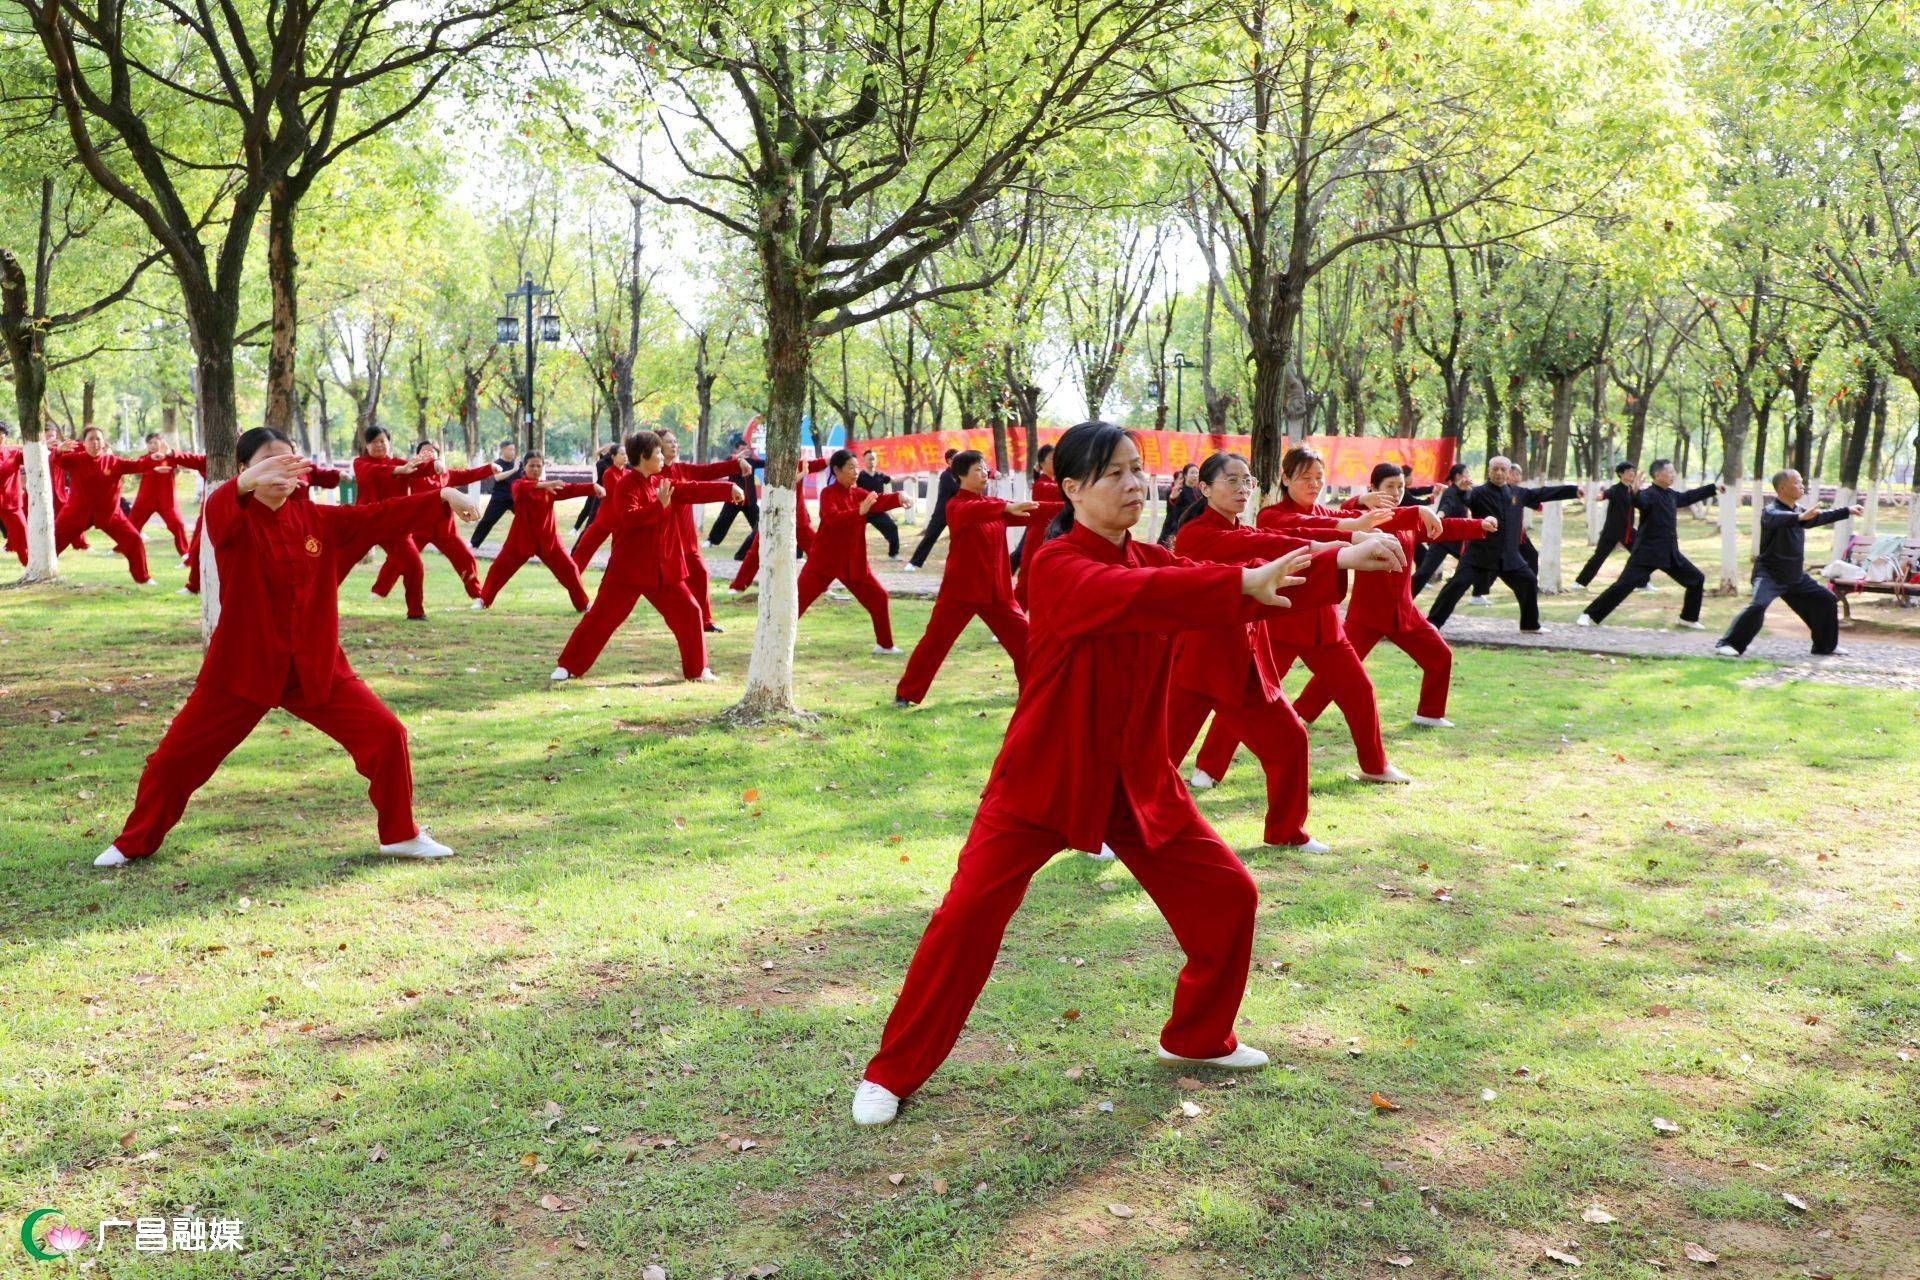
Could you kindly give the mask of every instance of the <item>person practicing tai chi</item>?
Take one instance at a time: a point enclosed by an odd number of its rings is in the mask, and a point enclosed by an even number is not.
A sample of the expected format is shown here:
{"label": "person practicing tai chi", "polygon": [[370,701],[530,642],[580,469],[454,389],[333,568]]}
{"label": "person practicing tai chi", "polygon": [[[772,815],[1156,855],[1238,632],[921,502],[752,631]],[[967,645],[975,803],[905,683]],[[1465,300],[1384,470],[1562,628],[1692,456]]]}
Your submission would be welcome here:
{"label": "person practicing tai chi", "polygon": [[1780,598],[1810,629],[1813,656],[1834,656],[1846,653],[1838,645],[1839,610],[1836,596],[1823,584],[1804,571],[1805,531],[1864,515],[1864,506],[1838,507],[1821,512],[1817,503],[1802,510],[1798,505],[1807,492],[1804,480],[1797,471],[1785,468],[1770,478],[1774,492],[1763,509],[1759,550],[1752,569],[1752,598],[1717,644],[1715,654],[1731,657],[1741,656],[1761,631],[1767,609]]}
{"label": "person practicing tai chi", "polygon": [[28,563],[25,490],[21,477],[24,466],[24,453],[21,447],[10,445],[5,427],[0,425],[0,531],[4,532],[5,547],[14,552],[23,566]]}
{"label": "person practicing tai chi", "polygon": [[[1053,473],[1053,444],[1041,445],[1036,452],[1035,473],[1032,480],[1031,500],[1043,504],[1059,504],[1062,500],[1061,491]],[[1020,545],[1013,551],[1014,589],[1016,602],[1024,610],[1029,609],[1026,570],[1026,552],[1029,541],[1037,548],[1044,536],[1044,531],[1051,516],[1033,522],[1023,535]]]}
{"label": "person practicing tai chi", "polygon": [[676,639],[684,679],[710,681],[716,678],[707,665],[707,649],[698,606],[685,584],[686,558],[673,524],[671,508],[675,502],[740,502],[743,496],[738,486],[725,482],[674,482],[663,474],[667,458],[657,433],[643,430],[627,436],[624,447],[628,462],[616,488],[604,498],[601,520],[610,521],[613,550],[592,605],[577,623],[549,679],[556,683],[587,674],[613,634],[643,597],[656,609]]}
{"label": "person practicing tai chi", "polygon": [[923,568],[940,534],[946,528],[946,510],[948,502],[957,490],[957,481],[951,471],[951,462],[959,451],[951,448],[944,452],[945,469],[940,472],[937,482],[935,504],[928,523],[904,571],[917,572]]}
{"label": "person practicing tai chi", "polygon": [[1033,875],[1063,848],[1092,852],[1108,841],[1164,915],[1187,958],[1174,987],[1172,1014],[1159,1034],[1158,1057],[1171,1064],[1249,1070],[1267,1066],[1267,1055],[1238,1041],[1233,1029],[1247,980],[1257,901],[1256,885],[1239,859],[1200,816],[1169,760],[1166,713],[1173,634],[1208,628],[1238,630],[1302,580],[1286,572],[1307,557],[1282,558],[1255,567],[1180,564],[1167,549],[1132,539],[1151,486],[1131,435],[1107,423],[1089,422],[1067,430],[1054,453],[1066,505],[1033,557],[1034,594],[1029,671],[944,900],[928,922],[876,1052],[853,1094],[852,1117],[857,1125],[883,1125],[947,1058],[990,973],[1005,930]]}
{"label": "person practicing tai chi", "polygon": [[[1309,740],[1305,726],[1281,692],[1284,669],[1277,666],[1264,632],[1271,621],[1256,621],[1242,627],[1184,631],[1176,638],[1167,716],[1169,760],[1177,769],[1210,712],[1230,740],[1247,744],[1265,771],[1267,800],[1265,843],[1319,854],[1329,849],[1307,833]],[[1340,530],[1335,520],[1299,521],[1287,532],[1249,527],[1239,520],[1255,487],[1247,461],[1237,454],[1215,453],[1197,467],[1196,489],[1204,505],[1187,510],[1175,531],[1173,550],[1184,561],[1245,566],[1280,557],[1311,557],[1300,561],[1303,584],[1286,592],[1290,613],[1338,604],[1345,592],[1344,569],[1362,570],[1360,578],[1387,576],[1374,570],[1406,571],[1406,556],[1398,541]]]}
{"label": "person practicing tai chi", "polygon": [[[362,435],[364,452],[353,459],[356,504],[376,504],[407,495],[405,479],[427,464],[422,460],[405,460],[394,454],[390,434],[385,427],[369,426]],[[384,578],[390,584],[395,573],[401,580],[409,620],[424,620],[424,568],[412,536],[400,536],[377,544],[386,553],[371,593],[379,597],[386,596],[377,583]],[[343,581],[359,558],[339,557],[335,568]]]}
{"label": "person practicing tai chi", "polygon": [[[1343,624],[1355,652],[1364,661],[1382,639],[1389,640],[1415,661],[1423,673],[1413,726],[1452,728],[1446,716],[1453,652],[1442,637],[1413,604],[1410,570],[1395,572],[1356,575]],[[1481,540],[1498,528],[1496,517],[1442,519],[1437,534],[1427,526],[1390,530],[1406,553],[1407,564],[1413,563],[1416,546],[1442,540],[1465,543]],[[1329,684],[1315,674],[1293,703],[1300,718],[1311,725],[1333,697]],[[1370,491],[1398,499],[1405,475],[1391,463],[1377,464],[1370,475]]]}
{"label": "person practicing tai chi", "polygon": [[212,545],[218,571],[221,610],[193,689],[172,720],[140,776],[132,811],[119,835],[93,864],[110,868],[153,854],[181,817],[191,796],[275,706],[302,719],[344,746],[369,786],[382,854],[428,859],[452,854],[415,823],[412,811],[412,776],[405,728],[350,667],[338,641],[336,560],[372,543],[400,537],[429,510],[451,510],[470,520],[479,515],[479,506],[451,488],[370,504],[318,504],[307,498],[306,479],[311,465],[279,431],[262,427],[243,432],[235,446],[239,477],[215,487],[204,505],[204,536]]}
{"label": "person practicing tai chi", "polygon": [[570,557],[582,574],[586,571],[593,556],[612,534],[612,524],[603,522],[609,513],[608,500],[616,491],[627,467],[623,443],[609,446],[610,452],[596,462],[597,481],[606,496],[587,500],[581,516],[586,526],[576,539]]}
{"label": "person practicing tai chi", "polygon": [[[861,454],[861,466],[857,479],[860,488],[879,495],[892,491],[892,476],[878,470],[876,452],[870,448]],[[898,526],[890,512],[871,512],[867,517],[867,524],[878,531],[886,542],[890,559],[898,559],[900,552],[900,535]]]}
{"label": "person practicing tai chi", "polygon": [[179,469],[205,475],[206,464],[205,455],[170,450],[162,433],[151,433],[146,438],[148,456],[162,459],[160,463],[141,475],[128,519],[136,531],[143,530],[148,519],[157,515],[172,537],[178,555],[184,560],[190,549],[188,533],[178,512],[175,473]]}
{"label": "person practicing tai chi", "polygon": [[904,652],[893,644],[888,596],[869,566],[866,542],[866,515],[900,508],[904,499],[900,493],[876,494],[857,486],[857,460],[849,450],[839,449],[827,460],[831,480],[821,491],[819,525],[798,578],[798,612],[801,617],[835,580],[841,582],[870,615],[875,638],[873,654],[897,655]]}
{"label": "person practicing tai chi", "polygon": [[576,611],[585,613],[590,603],[578,568],[560,543],[553,509],[557,502],[583,496],[605,496],[601,485],[589,482],[567,483],[544,480],[545,456],[534,451],[515,467],[522,477],[513,483],[512,507],[515,516],[503,543],[490,567],[474,609],[490,609],[503,587],[528,560],[538,557],[565,590]]}
{"label": "person practicing tai chi", "polygon": [[[1382,738],[1373,686],[1359,657],[1346,635],[1334,600],[1289,610],[1266,623],[1262,638],[1275,680],[1283,678],[1297,659],[1327,684],[1347,721],[1358,759],[1360,780],[1380,784],[1407,784],[1411,778],[1389,763]],[[1317,503],[1326,479],[1323,456],[1309,446],[1294,446],[1281,458],[1283,497],[1261,510],[1256,520],[1259,528],[1306,537],[1328,528],[1346,533],[1423,527],[1437,533],[1441,521],[1423,506],[1397,508],[1397,499],[1373,493],[1360,498],[1360,513],[1336,510]],[[1190,776],[1191,787],[1205,791],[1224,777],[1238,744],[1225,720],[1216,717]]]}
{"label": "person practicing tai chi", "polygon": [[707,535],[708,546],[721,547],[736,516],[744,517],[750,535],[736,551],[734,557],[736,561],[744,559],[747,553],[749,540],[757,530],[759,519],[758,486],[756,472],[765,469],[766,457],[753,453],[744,438],[732,448],[731,457],[745,459],[747,466],[743,471],[739,482],[744,498],[742,505],[726,504],[717,515]]}
{"label": "person practicing tai chi", "polygon": [[[814,544],[815,532],[804,490],[806,477],[828,470],[830,458],[818,457],[798,461],[796,483],[796,553],[801,557],[810,556]],[[750,589],[758,575],[760,564],[760,537],[757,525],[743,544],[740,567],[728,588],[729,594],[738,595]]]}
{"label": "person practicing tai chi", "polygon": [[[53,518],[56,529],[62,515],[72,500],[72,483],[70,474],[58,464],[57,458],[64,448],[79,447],[71,442],[64,445],[59,427],[48,422],[43,429],[42,441],[50,473],[49,480],[53,493]],[[76,549],[84,551],[92,549],[83,529],[70,544]]]}
{"label": "person practicing tai chi", "polygon": [[1615,547],[1624,547],[1631,553],[1633,545],[1633,522],[1639,474],[1633,463],[1624,461],[1616,465],[1616,482],[1604,489],[1605,510],[1595,549],[1575,578],[1576,586],[1588,588]]}
{"label": "person practicing tai chi", "polygon": [[1705,575],[1678,549],[1677,510],[1721,493],[1724,486],[1714,482],[1686,491],[1674,490],[1675,470],[1670,460],[1658,459],[1649,470],[1651,484],[1639,490],[1634,498],[1638,524],[1633,549],[1620,576],[1575,620],[1579,626],[1594,626],[1603,621],[1633,590],[1648,584],[1654,571],[1664,572],[1685,590],[1678,626],[1693,630],[1705,629],[1699,618],[1704,595]]}
{"label": "person practicing tai chi", "polygon": [[1497,526],[1483,540],[1466,544],[1461,557],[1461,569],[1446,582],[1426,618],[1436,629],[1444,626],[1461,597],[1472,587],[1476,595],[1486,594],[1497,579],[1513,591],[1520,608],[1519,629],[1524,633],[1540,632],[1537,579],[1521,552],[1525,510],[1549,501],[1562,501],[1579,496],[1575,484],[1518,489],[1508,482],[1512,469],[1507,458],[1496,456],[1488,461],[1486,480],[1470,492],[1467,503],[1470,519],[1496,518]]}
{"label": "person practicing tai chi", "polygon": [[517,445],[512,439],[500,440],[497,456],[492,465],[494,474],[484,514],[470,535],[469,545],[476,550],[482,547],[487,537],[500,519],[514,510],[513,486],[525,474],[525,464],[519,460]]}
{"label": "person practicing tai chi", "polygon": [[1028,623],[1025,611],[1015,602],[1006,531],[1010,527],[1030,528],[1051,520],[1060,508],[1060,503],[1012,502],[986,496],[987,468],[981,452],[968,450],[957,453],[948,468],[957,474],[957,488],[946,509],[951,542],[943,576],[925,631],[914,649],[896,689],[896,706],[919,705],[959,635],[974,618],[982,620],[1012,659],[1017,682],[1025,683]]}
{"label": "person practicing tai chi", "polygon": [[[470,546],[458,534],[451,516],[444,511],[430,510],[409,536],[416,552],[429,544],[439,550],[457,574],[469,598],[478,602],[481,588],[476,559]],[[414,468],[405,474],[402,484],[406,493],[417,493],[445,487],[460,488],[479,480],[502,476],[490,462],[468,468],[449,470],[441,459],[437,445],[425,440],[416,443],[413,453]],[[385,598],[402,569],[390,558],[382,566],[373,587],[374,594]],[[416,613],[409,601],[409,618]],[[417,612],[424,618],[424,607]],[[425,562],[421,560],[423,579]]]}
{"label": "person practicing tai chi", "polygon": [[106,533],[126,561],[133,580],[141,586],[153,585],[143,539],[120,507],[119,490],[123,476],[150,472],[165,464],[166,458],[147,455],[132,459],[120,457],[106,448],[104,432],[96,426],[83,431],[80,444],[67,446],[51,456],[56,469],[68,478],[71,493],[65,506],[58,511],[54,526],[56,554],[76,545],[89,526]]}
{"label": "person practicing tai chi", "polygon": [[[1473,486],[1468,469],[1464,464],[1454,463],[1449,469],[1446,480],[1434,504],[1435,512],[1443,519],[1469,519],[1468,496]],[[1444,540],[1427,543],[1422,549],[1419,561],[1411,579],[1411,593],[1415,596],[1422,592],[1449,558],[1455,559],[1457,565],[1464,548],[1461,542]]]}
{"label": "person practicing tai chi", "polygon": [[[701,549],[701,539],[695,522],[694,503],[683,500],[672,508],[673,531],[685,563],[685,582],[700,608],[704,631],[713,635],[724,632],[712,616],[710,597],[710,577]],[[751,464],[743,454],[706,464],[677,462],[678,442],[672,432],[659,432],[659,436],[667,462],[662,475],[675,483],[718,481],[730,481],[745,494],[744,483],[751,475]]]}

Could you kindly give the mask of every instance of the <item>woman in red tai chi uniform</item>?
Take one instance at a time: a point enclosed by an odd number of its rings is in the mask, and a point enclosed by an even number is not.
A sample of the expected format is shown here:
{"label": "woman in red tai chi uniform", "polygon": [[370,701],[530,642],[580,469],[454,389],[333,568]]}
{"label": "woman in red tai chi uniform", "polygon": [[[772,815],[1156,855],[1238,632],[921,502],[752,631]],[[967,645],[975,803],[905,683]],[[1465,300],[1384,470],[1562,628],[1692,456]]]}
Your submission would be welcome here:
{"label": "woman in red tai chi uniform", "polygon": [[662,475],[666,462],[658,434],[642,430],[627,437],[624,447],[629,464],[616,487],[603,501],[601,519],[611,521],[612,553],[592,605],[577,623],[549,678],[556,683],[587,674],[613,634],[643,596],[660,614],[677,641],[684,679],[707,681],[717,679],[707,667],[706,643],[698,607],[685,584],[685,560],[671,526],[671,505],[676,502],[744,501],[739,487],[725,482],[674,482]]}
{"label": "woman in red tai chi uniform", "polygon": [[867,515],[899,508],[904,500],[900,493],[877,494],[858,486],[858,459],[850,450],[839,449],[827,461],[832,480],[821,492],[819,525],[798,578],[798,613],[801,617],[835,579],[840,581],[869,614],[875,637],[872,653],[894,655],[904,652],[893,644],[887,593],[870,569],[866,541]]}
{"label": "woman in red tai chi uniform", "polygon": [[605,497],[602,485],[586,482],[568,484],[544,479],[545,456],[537,452],[528,454],[522,468],[522,478],[512,483],[513,519],[507,535],[488,572],[479,598],[473,602],[473,609],[489,609],[504,586],[528,560],[539,557],[567,593],[576,611],[585,613],[590,603],[577,566],[560,543],[554,516],[555,502],[588,495]]}
{"label": "woman in red tai chi uniform", "polygon": [[272,709],[279,706],[342,744],[369,785],[383,854],[417,858],[444,857],[453,852],[416,825],[412,812],[412,779],[405,727],[353,671],[338,642],[336,559],[369,542],[399,536],[426,511],[446,505],[472,521],[480,509],[462,494],[448,489],[375,504],[317,504],[306,497],[309,464],[277,430],[256,427],[240,436],[235,452],[241,475],[216,487],[206,498],[204,536],[213,546],[218,570],[221,611],[194,687],[145,764],[127,824],[93,865],[112,868],[154,853],[183,813],[191,796]]}
{"label": "woman in red tai chi uniform", "polygon": [[987,470],[982,453],[968,449],[957,454],[949,465],[959,484],[948,503],[949,553],[932,612],[896,689],[896,706],[920,704],[956,640],[974,618],[982,620],[1012,659],[1017,681],[1024,683],[1027,653],[1028,617],[1015,601],[1006,532],[1009,527],[1025,528],[1037,548],[1039,540],[1030,532],[1035,524],[1042,528],[1060,511],[1061,503],[1012,502],[986,496]]}
{"label": "woman in red tai chi uniform", "polygon": [[[689,591],[700,606],[704,631],[710,634],[722,633],[723,629],[713,619],[710,597],[710,578],[701,549],[701,540],[696,526],[692,503],[683,501],[672,508],[673,531],[685,562],[686,580]],[[736,481],[752,472],[752,464],[744,454],[705,464],[677,462],[678,443],[674,434],[659,433],[667,463],[663,475],[677,484],[692,481]]]}
{"label": "woman in red tai chi uniform", "polygon": [[[1247,742],[1265,771],[1268,804],[1263,838],[1267,844],[1318,853],[1328,848],[1307,833],[1309,744],[1306,728],[1285,698],[1263,631],[1273,623],[1261,620],[1239,630],[1217,629],[1184,633],[1176,643],[1168,713],[1169,758],[1177,769],[1210,712],[1239,741]],[[1396,541],[1341,529],[1335,520],[1299,520],[1286,532],[1252,528],[1239,521],[1254,488],[1247,460],[1233,453],[1216,453],[1199,466],[1194,492],[1201,505],[1186,507],[1170,544],[1184,560],[1243,565],[1271,559],[1305,546],[1313,556],[1313,567],[1287,615],[1337,603],[1345,593],[1345,569],[1358,569],[1357,582],[1387,577],[1407,566]]]}
{"label": "woman in red tai chi uniform", "polygon": [[[1411,570],[1356,577],[1342,624],[1354,651],[1364,661],[1381,639],[1388,639],[1416,662],[1423,675],[1413,726],[1451,728],[1446,716],[1453,653],[1441,634],[1412,603]],[[1437,535],[1424,526],[1393,529],[1411,564],[1419,558],[1419,546],[1436,542],[1479,541],[1499,525],[1497,518],[1442,518]],[[1295,700],[1295,710],[1304,722],[1311,724],[1333,699],[1330,683],[1316,673]],[[1380,463],[1371,472],[1369,491],[1389,499],[1397,510],[1405,492],[1405,475],[1396,463]],[[1360,510],[1358,498],[1343,509]]]}
{"label": "woman in red tai chi uniform", "polygon": [[1059,851],[1111,844],[1168,920],[1186,956],[1157,1052],[1168,1063],[1248,1070],[1266,1066],[1267,1055],[1237,1041],[1233,1026],[1245,989],[1255,918],[1256,888],[1243,864],[1199,815],[1168,759],[1165,713],[1173,634],[1204,628],[1239,629],[1264,606],[1280,607],[1311,558],[1304,550],[1256,567],[1184,564],[1165,548],[1132,540],[1150,485],[1131,436],[1111,424],[1092,422],[1067,430],[1053,454],[1066,505],[1032,560],[1031,667],[947,893],[918,945],[880,1044],[853,1096],[852,1119],[862,1125],[885,1124],[947,1057],[990,972],[1005,929],[1034,874]]}
{"label": "woman in red tai chi uniform", "polygon": [[[1265,631],[1271,670],[1282,678],[1297,659],[1326,681],[1347,720],[1359,760],[1359,781],[1403,785],[1411,779],[1389,763],[1381,735],[1373,686],[1344,631],[1335,602],[1280,618]],[[1369,510],[1356,516],[1317,503],[1326,479],[1323,457],[1309,446],[1294,446],[1282,458],[1283,497],[1260,511],[1258,527],[1285,532],[1294,527],[1334,520],[1342,529],[1407,529],[1427,525],[1437,533],[1440,519],[1424,507],[1395,508],[1371,494],[1362,504]],[[1225,725],[1217,719],[1200,753],[1189,785],[1204,790],[1222,778],[1238,745]]]}
{"label": "woman in red tai chi uniform", "polygon": [[119,493],[123,476],[149,472],[164,464],[165,459],[149,455],[134,459],[120,457],[106,449],[104,432],[96,426],[83,431],[80,445],[65,447],[51,457],[58,471],[66,476],[70,486],[69,498],[56,517],[54,529],[57,554],[77,544],[89,526],[106,533],[126,560],[133,580],[141,586],[152,585],[144,541],[121,509]]}
{"label": "woman in red tai chi uniform", "polygon": [[[814,538],[814,529],[804,493],[805,477],[829,469],[830,458],[818,457],[799,461],[796,483],[796,543],[800,556],[811,555]],[[729,595],[740,595],[752,586],[760,566],[760,532],[756,527],[743,546],[744,555],[734,578],[729,582]]]}
{"label": "woman in red tai chi uniform", "polygon": [[[439,550],[456,573],[470,599],[477,601],[482,591],[474,551],[454,528],[453,517],[444,511],[429,510],[409,535],[418,560],[418,549],[430,545]],[[409,495],[447,487],[460,488],[477,481],[511,474],[505,470],[497,471],[490,462],[463,469],[448,469],[440,457],[438,447],[431,441],[418,441],[415,445],[411,471],[404,472],[403,491]],[[402,566],[390,556],[378,574],[372,591],[384,598],[402,572]],[[409,618],[424,618],[424,605],[417,610],[409,598]]]}
{"label": "woman in red tai chi uniform", "polygon": [[146,437],[148,456],[161,459],[160,464],[142,474],[128,518],[135,531],[142,531],[148,519],[157,515],[173,539],[177,554],[184,560],[189,551],[188,534],[178,511],[175,474],[178,469],[206,475],[205,455],[169,450],[164,435],[153,433]]}

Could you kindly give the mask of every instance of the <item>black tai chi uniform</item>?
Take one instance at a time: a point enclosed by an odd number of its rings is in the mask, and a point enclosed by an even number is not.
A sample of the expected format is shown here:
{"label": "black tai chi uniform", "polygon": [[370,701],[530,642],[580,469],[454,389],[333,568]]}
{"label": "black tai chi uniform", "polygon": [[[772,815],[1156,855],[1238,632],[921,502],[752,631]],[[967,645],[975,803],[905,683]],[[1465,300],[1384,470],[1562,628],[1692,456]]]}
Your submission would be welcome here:
{"label": "black tai chi uniform", "polygon": [[1606,508],[1596,546],[1589,559],[1576,577],[1576,583],[1581,586],[1589,586],[1615,547],[1625,546],[1630,552],[1633,546],[1633,521],[1635,509],[1635,490],[1624,483],[1618,481],[1603,491]]}
{"label": "black tai chi uniform", "polygon": [[1711,483],[1685,492],[1651,483],[1634,495],[1639,528],[1627,564],[1620,577],[1585,610],[1586,616],[1598,624],[1633,591],[1648,584],[1654,571],[1665,572],[1686,591],[1680,617],[1683,622],[1698,622],[1704,593],[1705,575],[1678,549],[1677,510],[1717,494],[1718,486]]}
{"label": "black tai chi uniform", "polygon": [[717,546],[722,544],[737,514],[746,520],[751,532],[733,557],[737,561],[743,560],[757,533],[760,510],[758,499],[757,475],[766,467],[766,457],[748,453],[749,471],[738,476],[734,481],[743,491],[743,503],[723,505],[709,530],[708,545]]}
{"label": "black tai chi uniform", "polygon": [[1499,526],[1483,540],[1467,543],[1462,554],[1462,570],[1454,575],[1442,589],[1427,619],[1436,627],[1443,625],[1470,585],[1478,595],[1487,593],[1496,579],[1507,584],[1519,601],[1521,631],[1539,631],[1537,580],[1522,553],[1520,541],[1526,508],[1547,502],[1564,500],[1578,495],[1577,485],[1519,487],[1484,483],[1475,487],[1468,496],[1468,513],[1471,518],[1495,517]]}
{"label": "black tai chi uniform", "polygon": [[[488,504],[470,539],[470,546],[480,548],[490,531],[502,516],[513,509],[512,485],[524,476],[525,461],[515,463],[501,457],[493,461],[497,478],[482,483],[489,496]],[[502,470],[507,471],[506,475],[497,475]]]}
{"label": "black tai chi uniform", "polygon": [[916,568],[922,568],[930,555],[935,542],[946,525],[946,510],[948,501],[958,489],[958,479],[953,473],[951,467],[946,467],[939,475],[934,509],[928,524],[909,562]]}
{"label": "black tai chi uniform", "polygon": [[1835,524],[1852,515],[1848,508],[1834,508],[1804,522],[1798,509],[1770,496],[1763,511],[1760,547],[1752,572],[1753,591],[1751,600],[1718,643],[1744,653],[1761,629],[1767,609],[1777,599],[1783,599],[1810,629],[1814,655],[1832,654],[1838,643],[1838,602],[1830,589],[1804,571],[1805,530]]}
{"label": "black tai chi uniform", "polygon": [[[1424,545],[1411,582],[1411,593],[1416,596],[1426,587],[1448,558],[1460,559],[1465,544],[1460,542],[1432,542]],[[1469,519],[1468,491],[1449,484],[1435,502],[1436,514],[1443,519]]]}
{"label": "black tai chi uniform", "polygon": [[[887,543],[889,556],[897,559],[900,549],[899,528],[890,513],[876,510],[866,515],[865,522],[880,532]],[[856,477],[856,486],[877,495],[884,494],[892,490],[892,477],[884,472],[859,470]]]}

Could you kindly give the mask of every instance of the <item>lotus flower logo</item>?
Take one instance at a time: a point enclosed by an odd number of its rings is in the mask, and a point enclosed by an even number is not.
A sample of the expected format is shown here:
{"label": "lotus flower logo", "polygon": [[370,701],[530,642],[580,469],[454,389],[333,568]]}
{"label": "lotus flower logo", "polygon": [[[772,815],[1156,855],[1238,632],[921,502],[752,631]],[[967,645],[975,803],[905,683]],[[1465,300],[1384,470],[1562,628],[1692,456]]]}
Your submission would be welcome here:
{"label": "lotus flower logo", "polygon": [[48,1250],[56,1253],[65,1254],[77,1252],[87,1244],[90,1238],[86,1232],[78,1228],[64,1225],[53,1228],[48,1234],[45,1245]]}

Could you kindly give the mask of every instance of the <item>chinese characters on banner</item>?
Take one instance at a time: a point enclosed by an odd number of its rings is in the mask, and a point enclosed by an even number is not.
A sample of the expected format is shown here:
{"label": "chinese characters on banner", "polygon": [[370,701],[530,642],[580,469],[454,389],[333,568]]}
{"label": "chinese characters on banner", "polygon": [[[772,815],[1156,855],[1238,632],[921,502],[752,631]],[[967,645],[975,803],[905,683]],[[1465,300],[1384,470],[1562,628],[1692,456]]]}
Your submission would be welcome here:
{"label": "chinese characters on banner", "polygon": [[[1441,483],[1455,458],[1456,440],[1432,438],[1313,436],[1304,442],[1319,450],[1327,460],[1327,485],[1340,488],[1365,488],[1372,468],[1380,462],[1396,462],[1414,467],[1413,484]],[[978,450],[993,459],[993,432],[982,428],[902,435],[861,440],[858,448],[875,450],[879,470],[894,474],[931,473],[943,468],[945,450]],[[1144,430],[1135,432],[1146,470],[1153,475],[1169,475],[1189,463],[1198,463],[1217,450],[1250,453],[1250,438],[1244,435]],[[1008,441],[1010,464],[1016,471],[1027,469],[1024,435],[1012,431]],[[1042,444],[1057,441],[1062,429],[1042,428],[1039,433]]]}

